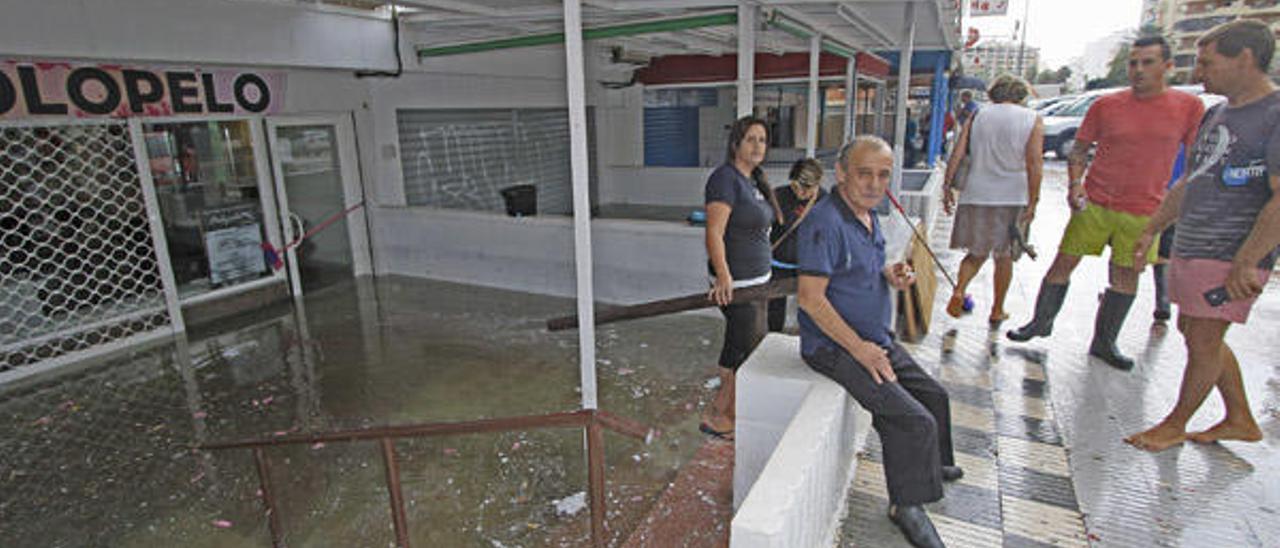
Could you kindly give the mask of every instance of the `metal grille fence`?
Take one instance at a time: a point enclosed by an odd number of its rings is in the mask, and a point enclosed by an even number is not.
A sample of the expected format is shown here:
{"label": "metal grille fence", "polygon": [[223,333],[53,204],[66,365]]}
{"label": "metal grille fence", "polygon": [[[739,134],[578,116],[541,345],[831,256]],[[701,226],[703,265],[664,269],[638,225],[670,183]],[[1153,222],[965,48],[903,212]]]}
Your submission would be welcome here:
{"label": "metal grille fence", "polygon": [[0,127],[0,372],[160,329],[170,324],[130,129],[124,122],[51,126]]}

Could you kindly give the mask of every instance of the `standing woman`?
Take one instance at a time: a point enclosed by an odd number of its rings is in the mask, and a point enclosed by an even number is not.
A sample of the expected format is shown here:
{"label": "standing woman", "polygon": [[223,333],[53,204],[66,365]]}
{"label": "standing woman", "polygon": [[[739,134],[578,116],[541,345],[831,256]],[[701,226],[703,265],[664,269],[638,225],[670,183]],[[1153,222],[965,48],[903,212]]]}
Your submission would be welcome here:
{"label": "standing woman", "polygon": [[[798,224],[816,202],[825,196],[826,192],[821,186],[823,170],[818,161],[812,158],[802,158],[793,164],[789,173],[789,184],[775,187],[774,192],[784,222],[773,224],[771,234],[773,265],[772,274],[774,278],[791,278],[796,276],[797,248],[795,233]],[[768,300],[768,330],[774,332],[781,332],[785,325],[787,302],[788,297],[783,296]]]}
{"label": "standing woman", "polygon": [[[947,313],[955,318],[962,315],[965,289],[990,255],[995,262],[994,293],[988,322],[995,326],[1009,317],[1003,306],[1012,276],[1013,230],[1026,230],[1033,217],[1039,196],[1043,165],[1043,122],[1038,113],[1022,105],[1030,91],[1029,85],[1021,79],[1007,74],[996,78],[987,93],[993,103],[970,115],[948,164],[944,188],[944,205],[947,213],[955,212],[950,248],[968,250],[960,266],[957,285],[947,307]],[[960,162],[966,154],[971,157],[967,179],[957,201],[952,187]]]}
{"label": "standing woman", "polygon": [[735,372],[763,337],[766,328],[765,300],[731,304],[734,289],[767,283],[771,274],[770,226],[776,221],[781,222],[781,214],[761,168],[767,148],[767,134],[764,120],[746,115],[731,126],[725,162],[710,175],[705,188],[706,229],[705,240],[712,285],[707,297],[719,306],[726,319],[725,335],[719,359],[720,387],[708,410],[704,411],[700,431],[725,439],[732,439],[735,415]]}

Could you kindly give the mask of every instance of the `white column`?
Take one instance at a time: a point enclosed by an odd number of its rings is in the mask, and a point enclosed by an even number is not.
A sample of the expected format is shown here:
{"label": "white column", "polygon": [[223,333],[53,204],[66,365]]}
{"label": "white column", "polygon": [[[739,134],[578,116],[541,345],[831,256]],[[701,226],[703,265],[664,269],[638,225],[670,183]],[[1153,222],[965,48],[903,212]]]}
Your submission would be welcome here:
{"label": "white column", "polygon": [[819,114],[821,109],[818,80],[822,36],[815,33],[810,39],[808,96],[807,111],[807,132],[806,157],[815,157],[818,137]]}
{"label": "white column", "polygon": [[737,112],[739,118],[753,113],[754,99],[754,64],[756,8],[753,4],[746,2],[738,2],[738,42],[737,57],[738,63],[737,76]]}
{"label": "white column", "polygon": [[577,302],[582,405],[585,410],[598,408],[595,365],[593,267],[591,248],[588,161],[581,9],[580,0],[563,0],[564,15],[567,91],[571,146],[571,169],[572,175],[574,244],[577,290]]}
{"label": "white column", "polygon": [[857,84],[856,73],[856,56],[848,58],[845,77],[845,104],[844,139],[846,142],[850,141],[855,137],[856,131]]}
{"label": "white column", "polygon": [[905,157],[905,145],[904,141],[906,128],[908,93],[910,85],[911,68],[914,45],[915,26],[914,15],[914,3],[908,2],[904,9],[905,25],[899,62],[898,83],[895,119],[894,158],[894,169],[891,189],[895,196],[901,192],[903,162]]}

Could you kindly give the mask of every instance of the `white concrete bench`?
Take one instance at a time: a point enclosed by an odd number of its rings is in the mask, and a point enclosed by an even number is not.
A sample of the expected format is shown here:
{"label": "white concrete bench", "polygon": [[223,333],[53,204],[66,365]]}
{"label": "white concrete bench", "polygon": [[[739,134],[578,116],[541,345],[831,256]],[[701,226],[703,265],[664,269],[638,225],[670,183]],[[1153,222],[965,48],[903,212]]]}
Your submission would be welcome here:
{"label": "white concrete bench", "polygon": [[800,358],[798,337],[770,333],[737,373],[734,490],[735,515],[731,523],[731,547],[817,547],[833,545],[846,505],[847,492],[856,471],[856,453],[864,444],[872,419],[837,383],[811,370]]}

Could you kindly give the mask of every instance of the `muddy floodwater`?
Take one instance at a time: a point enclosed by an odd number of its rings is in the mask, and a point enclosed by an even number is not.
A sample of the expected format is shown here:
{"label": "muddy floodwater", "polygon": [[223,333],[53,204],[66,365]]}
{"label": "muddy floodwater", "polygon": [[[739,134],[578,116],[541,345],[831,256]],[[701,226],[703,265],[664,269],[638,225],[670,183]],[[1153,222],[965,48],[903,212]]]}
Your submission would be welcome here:
{"label": "muddy floodwater", "polygon": [[[283,304],[200,329],[163,344],[64,369],[41,378],[0,389],[0,546],[270,546],[270,534],[258,493],[258,479],[250,450],[194,451],[201,443],[371,426],[479,419],[576,410],[580,405],[576,332],[547,333],[544,319],[574,311],[573,300],[404,278],[352,281],[307,296],[300,304]],[[587,541],[586,470],[582,432],[573,428],[397,441],[411,539],[418,546],[516,546],[577,545]],[[614,544],[620,543],[704,440],[696,431],[698,410],[711,397],[722,322],[712,315],[688,314],[602,326],[597,332],[600,408],[657,428],[663,433],[650,444],[606,433],[609,525]],[[389,546],[394,539],[383,461],[376,441],[292,446],[266,449],[287,544],[295,546]]]}

